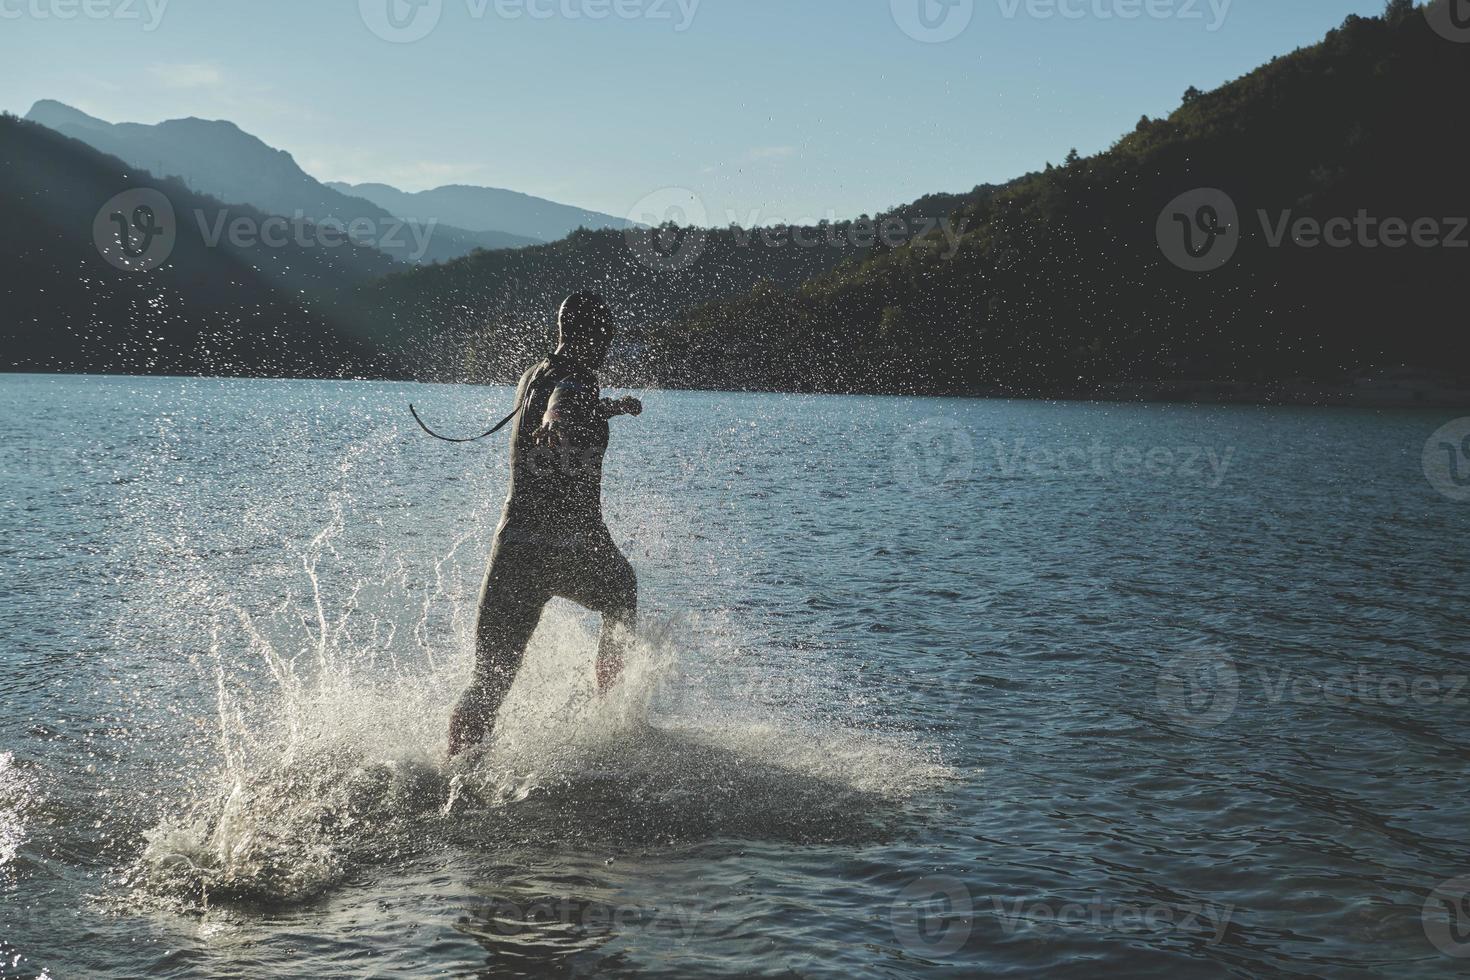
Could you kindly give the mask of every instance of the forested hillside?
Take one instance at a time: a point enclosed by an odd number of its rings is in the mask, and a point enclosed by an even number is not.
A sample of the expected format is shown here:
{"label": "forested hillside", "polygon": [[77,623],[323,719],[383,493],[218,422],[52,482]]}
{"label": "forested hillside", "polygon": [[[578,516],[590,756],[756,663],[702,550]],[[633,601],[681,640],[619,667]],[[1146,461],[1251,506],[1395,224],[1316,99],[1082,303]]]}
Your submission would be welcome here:
{"label": "forested hillside", "polygon": [[[850,263],[794,288],[757,288],[744,296],[704,306],[680,326],[694,349],[726,352],[713,373],[726,381],[842,390],[1051,392],[1161,379],[1251,383],[1282,378],[1332,379],[1389,365],[1467,374],[1460,288],[1470,267],[1470,185],[1463,174],[1470,134],[1449,105],[1470,83],[1470,47],[1439,36],[1411,4],[1395,3],[1385,19],[1353,17],[1316,46],[1287,55],[1212,93],[1190,92],[1169,119],[1144,119],[1109,151],[1034,175],[956,212],[968,231],[953,259],[935,238]],[[1197,187],[1222,189],[1239,209],[1239,246],[1231,262],[1212,272],[1188,272],[1167,260],[1155,228],[1167,205]],[[1341,248],[1293,234],[1300,218],[1355,225]],[[1423,223],[1425,247],[1394,231],[1394,219],[1411,229]]]}

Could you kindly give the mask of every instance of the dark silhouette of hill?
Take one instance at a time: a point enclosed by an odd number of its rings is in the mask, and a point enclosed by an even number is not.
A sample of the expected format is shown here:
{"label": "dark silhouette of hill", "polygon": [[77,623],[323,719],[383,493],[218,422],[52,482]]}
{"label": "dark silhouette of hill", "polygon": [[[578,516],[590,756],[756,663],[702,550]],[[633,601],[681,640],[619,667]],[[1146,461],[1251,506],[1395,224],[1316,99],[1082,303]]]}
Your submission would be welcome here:
{"label": "dark silhouette of hill", "polygon": [[[52,130],[8,115],[0,116],[0,196],[5,214],[0,246],[0,369],[158,374],[261,375],[295,377],[378,376],[399,372],[398,366],[353,334],[351,325],[335,314],[358,288],[386,274],[396,264],[378,251],[351,245],[305,247],[290,239],[279,246],[236,247],[227,236],[210,245],[210,226],[239,219],[258,226],[269,216],[194,193],[177,180],[162,180]],[[162,264],[145,272],[119,269],[105,261],[93,235],[99,212],[117,194],[148,186],[162,192],[174,209],[174,245]]]}
{"label": "dark silhouette of hill", "polygon": [[[1470,85],[1470,46],[1441,37],[1409,2],[1393,2],[1384,18],[1351,17],[1324,41],[1281,58],[1211,93],[1192,91],[1169,119],[1143,120],[1108,151],[1030,176],[955,211],[967,228],[958,254],[948,260],[933,239],[872,255],[790,288],[757,287],[743,296],[710,303],[679,322],[689,347],[715,357],[697,362],[716,383],[863,391],[1085,393],[1161,385],[1200,393],[1298,379],[1330,384],[1393,366],[1465,379],[1470,376],[1460,290],[1470,258],[1470,184],[1463,175],[1470,134],[1446,103]],[[1166,259],[1155,227],[1161,216],[1181,236],[1165,206],[1197,187],[1222,189],[1239,208],[1238,248],[1232,261],[1212,273],[1187,272]],[[1333,247],[1291,230],[1300,218],[1353,220],[1348,247]],[[1387,218],[1412,228],[1455,241],[1450,248],[1383,244]],[[1192,205],[1180,212],[1191,225],[1202,216]],[[1370,219],[1371,232],[1357,231],[1360,213]]]}
{"label": "dark silhouette of hill", "polygon": [[[757,232],[731,228],[700,235],[697,260],[686,270],[661,271],[659,263],[692,242],[685,232],[663,247],[654,232],[578,231],[562,241],[515,250],[483,250],[441,265],[409,269],[370,247],[236,247],[226,234],[211,248],[210,236],[241,217],[258,229],[270,216],[249,206],[225,205],[172,179],[163,180],[45,127],[6,117],[4,191],[15,203],[7,247],[12,257],[5,279],[16,331],[3,363],[6,369],[297,375],[353,373],[481,380],[513,377],[527,356],[544,349],[549,316],[563,295],[581,288],[600,288],[623,309],[632,328],[620,369],[628,380],[695,377],[674,324],[690,307],[767,282],[794,285],[868,251],[853,241],[853,222],[802,230],[814,244],[799,245],[790,229],[771,233],[781,247],[766,246]],[[157,187],[173,202],[180,239],[168,264],[145,274],[119,272],[101,260],[90,235],[97,209],[115,194],[138,185]],[[227,330],[229,340],[209,349],[207,339],[220,323],[259,323],[264,311],[280,318],[281,329],[319,335],[322,345],[310,351],[280,337],[276,329]],[[936,208],[919,202],[909,208],[915,220]],[[144,299],[160,288],[165,298],[150,308]],[[282,342],[278,351],[264,341],[273,336]],[[338,357],[327,337],[344,345]],[[63,333],[42,325],[66,324]]]}
{"label": "dark silhouette of hill", "polygon": [[[422,378],[509,381],[523,371],[525,359],[545,349],[551,315],[561,299],[573,291],[590,290],[602,293],[622,316],[626,340],[612,366],[612,376],[627,384],[720,385],[731,377],[716,367],[731,353],[708,346],[709,337],[690,332],[685,322],[691,310],[709,301],[750,291],[788,289],[884,248],[870,240],[886,216],[896,221],[895,238],[901,238],[925,221],[926,208],[920,202],[876,218],[795,228],[775,228],[579,230],[561,241],[522,249],[480,253],[452,262],[393,275],[362,292],[362,321]],[[750,361],[740,383],[762,388],[777,372],[758,343],[743,339],[740,356]],[[972,196],[935,198],[929,203],[980,200],[994,191],[979,187]]]}
{"label": "dark silhouette of hill", "polygon": [[610,228],[620,230],[631,225],[627,219],[558,203],[511,190],[467,185],[448,185],[412,194],[382,183],[349,184],[330,181],[326,186],[343,193],[366,199],[396,215],[410,215],[426,220],[431,218],[475,231],[497,231],[541,242],[555,241],[580,228],[593,229]]}
{"label": "dark silhouette of hill", "polygon": [[[37,102],[26,117],[154,174],[177,177],[193,189],[226,202],[248,205],[270,214],[294,217],[299,213],[316,224],[332,219],[347,225],[357,221],[365,233],[361,240],[406,263],[452,260],[478,249],[520,247],[538,239],[488,227],[471,232],[447,222],[427,225],[435,215],[393,211],[325,185],[304,172],[289,153],[272,147],[230,122],[184,118],[153,124],[109,123],[52,100]],[[422,251],[409,230],[393,233],[400,218],[422,223],[428,236]]]}

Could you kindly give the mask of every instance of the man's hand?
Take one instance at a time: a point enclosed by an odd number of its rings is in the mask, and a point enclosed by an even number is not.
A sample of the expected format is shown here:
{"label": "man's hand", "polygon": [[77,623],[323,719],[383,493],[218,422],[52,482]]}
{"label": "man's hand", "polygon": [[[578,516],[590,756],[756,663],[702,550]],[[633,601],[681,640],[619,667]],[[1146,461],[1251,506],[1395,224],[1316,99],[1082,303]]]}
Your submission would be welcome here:
{"label": "man's hand", "polygon": [[637,397],[626,396],[619,399],[605,401],[608,417],[614,417],[622,415],[640,416],[643,410],[642,402]]}
{"label": "man's hand", "polygon": [[555,448],[563,443],[565,426],[556,418],[546,417],[531,436],[533,445]]}

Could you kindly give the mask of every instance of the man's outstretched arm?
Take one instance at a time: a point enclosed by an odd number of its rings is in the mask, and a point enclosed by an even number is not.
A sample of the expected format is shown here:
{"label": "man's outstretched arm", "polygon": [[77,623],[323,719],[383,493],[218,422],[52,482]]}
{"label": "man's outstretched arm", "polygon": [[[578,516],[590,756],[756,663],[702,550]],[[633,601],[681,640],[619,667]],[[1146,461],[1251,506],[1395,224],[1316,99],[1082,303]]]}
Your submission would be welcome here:
{"label": "man's outstretched arm", "polygon": [[639,416],[643,409],[640,399],[629,396],[617,399],[597,399],[595,389],[568,381],[558,385],[549,400],[540,426],[533,435],[533,442],[553,446],[560,445],[565,435],[594,420],[604,420],[623,415]]}

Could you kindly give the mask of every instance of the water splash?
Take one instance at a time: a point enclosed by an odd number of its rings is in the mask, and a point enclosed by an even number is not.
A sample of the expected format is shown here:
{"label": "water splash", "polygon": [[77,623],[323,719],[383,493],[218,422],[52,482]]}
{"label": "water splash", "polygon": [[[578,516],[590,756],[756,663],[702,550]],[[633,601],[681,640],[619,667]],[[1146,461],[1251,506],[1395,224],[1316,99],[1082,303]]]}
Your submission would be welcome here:
{"label": "water splash", "polygon": [[734,704],[712,713],[713,692],[687,690],[678,645],[668,636],[639,643],[621,684],[607,696],[596,695],[591,666],[596,637],[564,610],[553,612],[538,633],[489,743],[452,764],[443,759],[447,710],[460,672],[452,669],[425,673],[414,687],[322,670],[311,682],[283,686],[274,739],[247,727],[232,695],[221,694],[221,730],[229,733],[220,788],[150,832],[136,880],[150,891],[200,899],[299,900],[320,893],[364,866],[379,866],[434,845],[504,839],[590,848],[722,837],[807,840],[853,839],[876,833],[897,802],[948,775],[943,764],[893,736],[835,729],[781,710]]}
{"label": "water splash", "polygon": [[[911,738],[883,732],[859,710],[843,719],[837,673],[786,659],[779,669],[752,655],[729,616],[649,616],[620,684],[605,697],[595,691],[596,622],[560,600],[549,606],[488,743],[451,764],[445,757],[448,714],[470,671],[475,594],[494,513],[488,507],[438,523],[445,530],[423,542],[403,527],[425,527],[424,501],[440,492],[447,508],[462,495],[443,490],[461,474],[423,474],[395,428],[350,443],[330,467],[316,457],[281,467],[279,493],[262,487],[235,521],[203,520],[187,493],[174,498],[173,525],[157,533],[160,551],[170,554],[151,581],[169,635],[204,640],[190,655],[206,685],[209,741],[186,753],[197,772],[172,809],[147,833],[142,855],[123,877],[133,895],[200,906],[219,901],[276,902],[306,900],[366,869],[390,867],[430,848],[494,847],[498,839],[592,848],[723,837],[788,840],[850,840],[884,832],[910,795],[952,775],[932,750]],[[229,567],[252,566],[252,576],[226,581],[216,556],[230,551]],[[308,498],[298,485],[330,475],[331,492]],[[296,510],[323,510],[326,522],[305,529]],[[198,504],[214,500],[218,491],[205,487]]]}
{"label": "water splash", "polygon": [[33,780],[24,773],[16,762],[13,753],[3,752],[0,756],[0,883],[10,874],[26,836],[26,818],[36,792]]}

